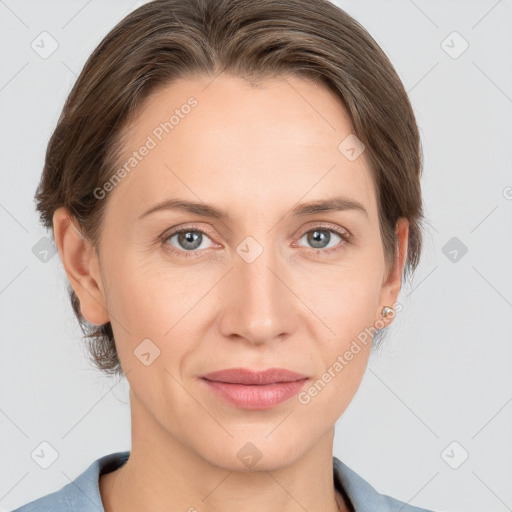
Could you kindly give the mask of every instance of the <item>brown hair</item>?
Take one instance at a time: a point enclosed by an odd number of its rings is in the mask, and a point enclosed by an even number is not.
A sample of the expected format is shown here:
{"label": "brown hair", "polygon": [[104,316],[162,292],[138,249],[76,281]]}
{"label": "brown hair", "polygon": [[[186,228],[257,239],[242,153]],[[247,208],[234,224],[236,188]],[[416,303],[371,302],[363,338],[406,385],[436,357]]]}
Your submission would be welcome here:
{"label": "brown hair", "polygon": [[[289,74],[316,81],[334,92],[346,109],[353,124],[353,132],[365,145],[377,196],[381,236],[387,263],[393,262],[396,249],[395,228],[398,217],[406,217],[410,224],[405,277],[414,271],[419,261],[422,238],[420,223],[423,219],[420,180],[422,169],[422,153],[418,129],[406,91],[391,63],[376,42],[360,24],[337,6],[325,0],[155,0],[142,6],[121,20],[101,42],[89,58],[69,95],[48,146],[42,178],[36,193],[36,207],[45,226],[53,229],[53,214],[58,207],[65,205],[93,246],[98,249],[106,201],[96,197],[94,191],[113,176],[120,151],[122,130],[138,111],[149,94],[177,79],[200,75],[212,77],[223,71],[252,81]],[[110,322],[100,326],[92,325],[82,317],[78,297],[68,284],[72,307],[87,341],[92,360],[99,369],[111,374],[122,374]]]}

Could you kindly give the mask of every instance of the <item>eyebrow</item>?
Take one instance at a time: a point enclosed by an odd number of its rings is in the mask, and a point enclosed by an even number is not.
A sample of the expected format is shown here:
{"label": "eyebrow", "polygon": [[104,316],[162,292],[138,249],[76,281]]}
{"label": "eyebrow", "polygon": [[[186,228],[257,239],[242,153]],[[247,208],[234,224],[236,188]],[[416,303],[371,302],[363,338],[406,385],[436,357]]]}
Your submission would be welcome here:
{"label": "eyebrow", "polygon": [[[351,210],[363,213],[368,218],[368,212],[362,204],[349,198],[341,196],[337,196],[328,199],[299,204],[291,209],[291,215],[296,217],[326,212]],[[211,205],[204,203],[178,199],[167,199],[153,206],[139,216],[139,220],[155,212],[163,210],[172,210],[207,217],[223,219],[230,217],[227,213]]]}

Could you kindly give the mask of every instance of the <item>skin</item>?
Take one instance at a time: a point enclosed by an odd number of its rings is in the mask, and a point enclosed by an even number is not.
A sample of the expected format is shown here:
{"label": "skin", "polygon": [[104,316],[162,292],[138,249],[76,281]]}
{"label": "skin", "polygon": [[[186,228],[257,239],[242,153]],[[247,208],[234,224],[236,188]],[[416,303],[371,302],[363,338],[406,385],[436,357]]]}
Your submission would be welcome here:
{"label": "skin", "polygon": [[[379,229],[376,196],[365,153],[350,162],[337,147],[353,131],[346,112],[334,94],[319,85],[291,76],[274,78],[254,88],[237,76],[221,75],[214,80],[198,77],[172,83],[153,94],[126,130],[124,159],[143,144],[155,128],[193,95],[199,103],[108,195],[99,254],[78,235],[64,207],[57,210],[54,217],[55,240],[68,277],[79,298],[83,316],[94,325],[111,321],[120,358],[130,389],[132,428],[132,454],[124,467],[100,477],[100,491],[106,512],[158,510],[259,511],[348,510],[342,496],[334,490],[332,465],[334,426],[356,393],[368,363],[370,342],[306,405],[294,397],[269,410],[247,410],[234,407],[214,396],[198,377],[210,372],[235,367],[262,369],[278,366],[307,375],[312,383],[317,381],[362,331],[380,320],[382,307],[396,303],[407,251],[408,221],[402,217],[396,226],[400,246],[393,267],[386,266]],[[229,218],[219,219],[166,210],[137,219],[145,211],[162,200],[176,197],[208,203],[229,213]],[[295,218],[289,212],[297,203],[329,198],[340,194],[362,203],[368,214],[353,210],[326,212]],[[207,231],[192,257],[185,257],[188,245],[176,236],[160,242],[157,238],[173,227],[189,227]],[[250,235],[263,247],[262,255],[249,264],[235,250]],[[160,355],[147,367],[133,353],[147,337],[160,349]],[[261,452],[261,459],[249,470],[236,454],[249,441]],[[317,248],[307,235],[320,224],[332,237]],[[337,227],[353,235],[348,243],[326,229]],[[332,247],[341,249],[328,255],[324,253]],[[166,244],[179,252],[174,254],[165,249]]]}

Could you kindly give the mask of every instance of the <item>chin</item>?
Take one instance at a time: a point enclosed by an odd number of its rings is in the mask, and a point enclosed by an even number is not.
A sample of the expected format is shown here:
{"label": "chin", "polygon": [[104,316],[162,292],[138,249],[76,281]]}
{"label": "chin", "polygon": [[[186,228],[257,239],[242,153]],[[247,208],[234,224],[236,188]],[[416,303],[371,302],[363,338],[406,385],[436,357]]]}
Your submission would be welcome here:
{"label": "chin", "polygon": [[249,436],[243,438],[235,437],[224,443],[212,443],[207,450],[198,454],[205,460],[212,465],[226,470],[238,472],[271,471],[286,467],[294,463],[308,449],[303,439],[295,439],[285,435],[273,440],[265,439],[265,436]]}

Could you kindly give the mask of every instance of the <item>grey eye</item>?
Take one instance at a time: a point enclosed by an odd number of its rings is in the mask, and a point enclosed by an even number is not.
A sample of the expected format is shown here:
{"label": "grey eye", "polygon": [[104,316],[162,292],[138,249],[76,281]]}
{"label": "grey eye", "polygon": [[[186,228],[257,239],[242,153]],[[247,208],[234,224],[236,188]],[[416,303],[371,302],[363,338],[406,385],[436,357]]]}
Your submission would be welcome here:
{"label": "grey eye", "polygon": [[185,229],[174,233],[169,236],[166,240],[171,240],[176,237],[178,245],[170,244],[175,248],[186,251],[194,251],[200,248],[204,249],[208,247],[201,247],[201,244],[207,239],[209,240],[206,234],[199,230],[193,229]]}
{"label": "grey eye", "polygon": [[331,230],[327,229],[314,229],[304,234],[300,239],[306,237],[308,243],[312,248],[317,249],[323,249],[328,248],[328,244],[332,239],[332,235],[335,235],[339,240],[334,239],[336,245],[342,239],[340,235]]}

